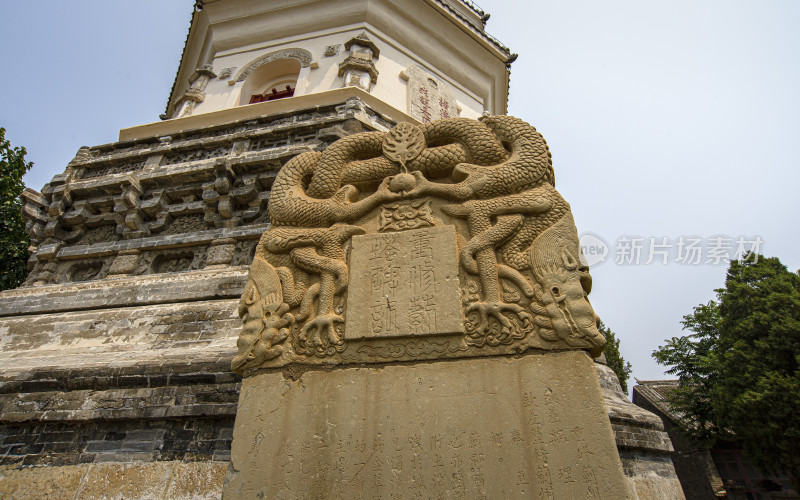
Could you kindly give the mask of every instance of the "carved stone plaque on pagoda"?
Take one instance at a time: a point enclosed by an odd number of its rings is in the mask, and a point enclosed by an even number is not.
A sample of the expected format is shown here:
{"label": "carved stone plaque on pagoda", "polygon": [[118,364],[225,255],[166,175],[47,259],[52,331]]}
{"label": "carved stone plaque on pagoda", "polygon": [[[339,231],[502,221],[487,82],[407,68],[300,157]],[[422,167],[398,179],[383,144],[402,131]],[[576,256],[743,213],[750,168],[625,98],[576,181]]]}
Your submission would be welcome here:
{"label": "carved stone plaque on pagoda", "polygon": [[475,120],[454,118],[416,125],[401,122],[388,132],[359,133],[338,140],[322,152],[303,153],[284,165],[273,185],[268,209],[272,224],[259,241],[239,308],[243,326],[232,368],[244,375],[235,429],[225,498],[630,498],[591,356],[599,356],[605,344],[587,296],[592,288],[588,268],[581,264],[578,236],[568,204],[555,189],[550,155],[542,136],[526,122],[506,115]]}
{"label": "carved stone plaque on pagoda", "polygon": [[446,83],[440,80],[417,65],[412,65],[400,74],[401,78],[407,80],[407,102],[410,115],[423,123],[458,116],[460,110],[456,99]]}

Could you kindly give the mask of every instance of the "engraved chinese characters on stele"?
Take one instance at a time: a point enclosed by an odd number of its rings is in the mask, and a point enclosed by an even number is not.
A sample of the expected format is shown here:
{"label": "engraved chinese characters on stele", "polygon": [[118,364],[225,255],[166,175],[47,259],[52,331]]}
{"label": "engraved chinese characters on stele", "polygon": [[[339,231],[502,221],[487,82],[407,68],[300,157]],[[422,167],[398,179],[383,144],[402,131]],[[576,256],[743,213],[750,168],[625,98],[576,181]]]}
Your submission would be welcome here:
{"label": "engraved chinese characters on stele", "polygon": [[461,312],[455,230],[454,226],[441,226],[406,231],[353,236],[350,258],[351,281],[348,294],[348,318],[344,335],[346,339],[351,339],[464,333]]}

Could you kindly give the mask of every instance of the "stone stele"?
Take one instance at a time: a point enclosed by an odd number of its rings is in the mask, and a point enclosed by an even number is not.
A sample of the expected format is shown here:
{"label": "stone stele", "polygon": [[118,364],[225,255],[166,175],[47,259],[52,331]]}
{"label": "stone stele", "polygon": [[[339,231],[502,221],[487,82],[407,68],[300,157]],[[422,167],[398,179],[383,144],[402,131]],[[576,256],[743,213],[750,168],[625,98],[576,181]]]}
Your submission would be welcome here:
{"label": "stone stele", "polygon": [[630,498],[591,357],[600,355],[605,343],[587,298],[592,280],[581,258],[577,232],[568,204],[555,189],[551,158],[543,137],[527,123],[505,115],[477,120],[454,118],[418,125],[400,123],[387,132],[358,133],[336,141],[324,151],[304,153],[291,159],[274,179],[269,205],[271,225],[258,243],[238,311],[244,322],[232,368],[244,375],[225,498],[316,498],[362,497],[483,498]]}
{"label": "stone stele", "polygon": [[388,366],[378,370],[365,367],[308,371],[295,381],[279,373],[263,373],[248,379],[242,388],[232,449],[232,465],[223,498],[299,498],[354,499],[369,498],[624,499],[629,495],[604,405],[597,398],[599,383],[591,359],[583,352],[571,351],[527,356],[471,359],[454,362]]}

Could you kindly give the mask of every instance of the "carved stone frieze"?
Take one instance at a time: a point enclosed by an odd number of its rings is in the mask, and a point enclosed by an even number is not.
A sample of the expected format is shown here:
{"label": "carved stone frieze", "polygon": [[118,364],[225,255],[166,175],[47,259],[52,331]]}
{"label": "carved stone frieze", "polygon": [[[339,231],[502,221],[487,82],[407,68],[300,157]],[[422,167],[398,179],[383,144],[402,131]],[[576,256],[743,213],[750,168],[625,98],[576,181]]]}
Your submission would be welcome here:
{"label": "carved stone frieze", "polygon": [[231,151],[231,147],[228,143],[209,148],[195,148],[184,150],[174,151],[164,157],[163,165],[171,165],[179,163],[217,158],[228,155]]}
{"label": "carved stone frieze", "polygon": [[[234,256],[223,265],[229,249],[211,248],[207,265],[247,266],[253,258],[254,236],[261,233],[269,220],[267,208],[272,186],[282,165],[300,152],[322,150],[337,139],[373,127],[388,129],[393,125],[359,99],[351,98],[345,102],[241,121],[220,126],[98,146],[81,148],[67,167],[39,192],[29,189],[23,193],[23,211],[31,241],[30,274],[24,286],[51,284],[71,279],[66,271],[72,265],[109,257],[113,262],[108,272],[80,274],[93,281],[105,278],[153,273],[152,260],[159,249],[193,246],[198,235],[204,235],[198,245],[206,248],[212,240],[224,239],[236,232]],[[133,270],[129,270],[133,256],[123,253],[137,248],[143,252]],[[407,216],[404,202],[397,214],[397,224],[413,223],[402,219]],[[117,263],[114,257],[126,257]]]}
{"label": "carved stone frieze", "polygon": [[596,328],[596,317],[587,299],[591,283],[587,268],[581,265],[577,232],[567,203],[555,189],[551,157],[542,136],[527,123],[509,116],[492,116],[480,121],[456,118],[415,126],[404,122],[387,132],[358,133],[338,140],[322,152],[309,152],[296,156],[283,167],[274,182],[268,209],[272,224],[258,243],[238,311],[244,323],[232,369],[242,371],[291,363],[350,363],[506,354],[530,349],[583,349],[599,356],[606,341]]}
{"label": "carved stone frieze", "polygon": [[341,46],[337,44],[338,45],[332,45],[326,46],[324,51],[323,54],[324,57],[331,57],[337,55],[338,55]]}
{"label": "carved stone frieze", "polygon": [[206,267],[215,266],[221,266],[229,264],[233,259],[236,253],[236,240],[231,238],[224,238],[222,239],[214,240],[208,250],[206,260]]}
{"label": "carved stone frieze", "polygon": [[218,78],[224,80],[230,78],[233,73],[236,69],[236,67],[227,67],[222,69],[221,69],[219,73]]}
{"label": "carved stone frieze", "polygon": [[137,249],[121,251],[115,258],[112,263],[108,274],[114,276],[121,275],[128,275],[134,272],[139,262],[141,252]]}
{"label": "carved stone frieze", "polygon": [[145,160],[143,160],[113,164],[108,164],[95,168],[90,169],[88,168],[81,169],[79,175],[81,179],[90,179],[115,174],[130,172],[142,169],[145,165]]}
{"label": "carved stone frieze", "polygon": [[202,263],[205,257],[203,253],[196,253],[187,249],[186,250],[170,251],[161,253],[155,256],[152,262],[151,267],[152,272],[157,273],[180,272],[202,268]]}

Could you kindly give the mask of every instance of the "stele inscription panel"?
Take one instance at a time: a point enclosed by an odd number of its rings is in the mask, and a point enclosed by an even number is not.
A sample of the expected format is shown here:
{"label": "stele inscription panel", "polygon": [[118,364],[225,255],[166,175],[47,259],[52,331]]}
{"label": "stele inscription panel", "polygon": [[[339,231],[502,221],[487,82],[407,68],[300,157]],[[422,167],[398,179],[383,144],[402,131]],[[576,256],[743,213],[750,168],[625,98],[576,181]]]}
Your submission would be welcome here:
{"label": "stele inscription panel", "polygon": [[348,339],[375,338],[463,333],[459,287],[455,226],[443,226],[403,231],[353,236],[350,260],[350,282],[347,300],[347,317],[344,336]]}

